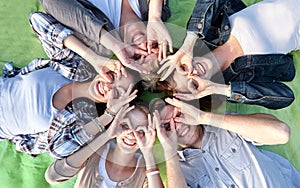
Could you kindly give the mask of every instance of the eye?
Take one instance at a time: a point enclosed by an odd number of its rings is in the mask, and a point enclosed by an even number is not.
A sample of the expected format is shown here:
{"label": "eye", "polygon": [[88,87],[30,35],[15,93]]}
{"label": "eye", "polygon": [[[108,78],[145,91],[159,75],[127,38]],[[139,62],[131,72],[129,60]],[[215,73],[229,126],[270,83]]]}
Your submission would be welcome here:
{"label": "eye", "polygon": [[180,117],[181,116],[181,112],[178,111],[175,117]]}
{"label": "eye", "polygon": [[145,134],[146,133],[142,130],[138,130],[137,132],[139,135],[140,136],[144,136]]}
{"label": "eye", "polygon": [[166,123],[162,125],[164,126],[162,127],[164,127],[166,131],[170,131],[171,130],[170,123]]}
{"label": "eye", "polygon": [[116,76],[114,72],[109,72],[108,74],[112,80],[113,81],[115,81],[115,78]]}
{"label": "eye", "polygon": [[196,82],[196,81],[192,79],[192,84],[193,88],[197,89],[199,86],[198,82]]}
{"label": "eye", "polygon": [[139,60],[141,57],[141,55],[139,54],[134,54],[133,59],[135,60]]}
{"label": "eye", "polygon": [[129,130],[130,129],[128,125],[129,124],[124,123],[122,124],[121,125],[122,129],[125,130]]}

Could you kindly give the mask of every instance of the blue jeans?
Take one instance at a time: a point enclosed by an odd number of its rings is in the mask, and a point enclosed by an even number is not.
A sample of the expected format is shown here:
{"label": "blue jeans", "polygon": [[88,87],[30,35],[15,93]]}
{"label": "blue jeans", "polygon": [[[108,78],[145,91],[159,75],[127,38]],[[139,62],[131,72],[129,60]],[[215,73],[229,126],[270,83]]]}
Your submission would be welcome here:
{"label": "blue jeans", "polygon": [[266,55],[252,55],[237,57],[230,66],[223,73],[225,83],[231,85],[231,96],[227,101],[259,105],[272,109],[278,109],[283,108],[291,104],[294,99],[293,91],[286,85],[281,82],[291,81],[295,76],[295,68],[293,63],[293,59],[291,55],[277,54],[270,54]]}

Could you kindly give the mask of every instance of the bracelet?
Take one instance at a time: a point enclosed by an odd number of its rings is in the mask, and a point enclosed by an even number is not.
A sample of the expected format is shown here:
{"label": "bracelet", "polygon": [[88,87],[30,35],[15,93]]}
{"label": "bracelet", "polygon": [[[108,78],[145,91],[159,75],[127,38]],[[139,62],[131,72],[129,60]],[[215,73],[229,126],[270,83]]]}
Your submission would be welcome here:
{"label": "bracelet", "polygon": [[145,172],[147,173],[145,174],[150,173],[155,171],[159,171],[159,169],[158,168],[150,168],[149,170],[148,168]]}
{"label": "bracelet", "polygon": [[150,176],[158,174],[160,174],[160,171],[151,171],[153,172],[146,173],[147,178],[149,176]]}
{"label": "bracelet", "polygon": [[92,120],[92,121],[97,128],[98,128],[100,133],[104,132],[105,131],[105,127],[101,125],[101,124],[97,118],[93,119]]}
{"label": "bracelet", "polygon": [[115,113],[108,108],[106,108],[105,113],[113,117],[117,116],[116,115],[116,113]]}

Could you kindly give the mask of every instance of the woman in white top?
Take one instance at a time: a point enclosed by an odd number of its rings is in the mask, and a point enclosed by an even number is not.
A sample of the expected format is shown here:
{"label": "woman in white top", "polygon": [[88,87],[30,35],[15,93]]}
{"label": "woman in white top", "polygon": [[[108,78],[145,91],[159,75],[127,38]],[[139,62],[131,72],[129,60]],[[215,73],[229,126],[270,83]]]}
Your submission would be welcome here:
{"label": "woman in white top", "polygon": [[[46,179],[49,183],[54,184],[60,183],[69,179],[78,174],[78,176],[75,187],[135,187],[154,187],[156,188],[163,187],[158,168],[156,166],[152,148],[155,141],[155,130],[151,122],[150,115],[147,107],[142,103],[137,102],[134,107],[127,105],[118,112],[114,120],[108,129],[96,137],[86,146],[82,148],[75,153],[61,160],[57,160],[49,166],[45,174]],[[143,155],[137,151],[140,149]],[[115,142],[111,141],[115,138]]]}

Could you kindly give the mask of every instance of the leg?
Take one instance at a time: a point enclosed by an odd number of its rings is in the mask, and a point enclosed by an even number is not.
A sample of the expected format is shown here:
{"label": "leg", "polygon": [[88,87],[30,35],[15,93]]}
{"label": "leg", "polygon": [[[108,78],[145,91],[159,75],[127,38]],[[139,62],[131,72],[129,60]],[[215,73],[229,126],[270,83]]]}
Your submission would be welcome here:
{"label": "leg", "polygon": [[74,58],[74,57],[78,55],[63,46],[63,40],[69,35],[73,34],[73,32],[69,29],[65,27],[56,20],[50,15],[40,12],[35,12],[30,15],[30,19],[29,19],[31,26],[33,30],[36,34],[41,42],[44,49],[48,57],[53,60],[70,60]]}

